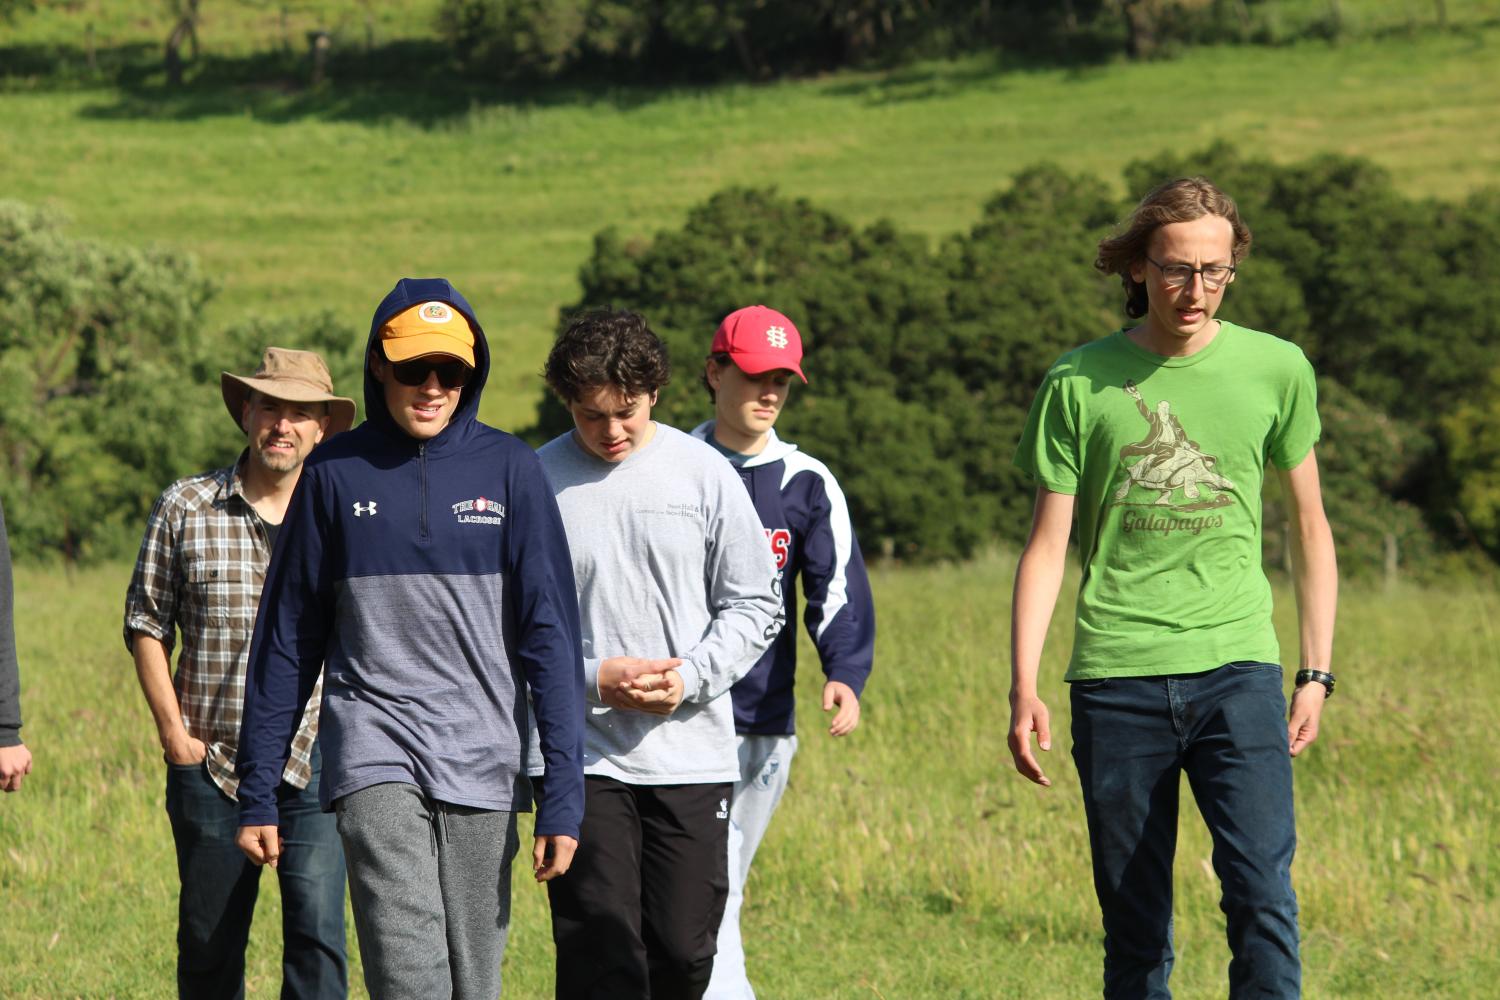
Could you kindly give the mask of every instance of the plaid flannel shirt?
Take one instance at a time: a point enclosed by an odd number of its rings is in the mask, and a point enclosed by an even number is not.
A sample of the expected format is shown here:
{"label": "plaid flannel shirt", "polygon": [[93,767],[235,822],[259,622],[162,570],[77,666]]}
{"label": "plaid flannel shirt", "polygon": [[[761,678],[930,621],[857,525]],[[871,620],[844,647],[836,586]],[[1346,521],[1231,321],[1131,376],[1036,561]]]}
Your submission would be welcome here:
{"label": "plaid flannel shirt", "polygon": [[[242,719],[248,652],[270,555],[265,529],[243,493],[240,472],[247,453],[235,465],[177,481],[162,494],[152,509],[126,598],[124,637],[127,648],[133,648],[133,632],[161,639],[170,658],[176,628],[182,632],[182,647],[173,681],[187,734],[205,742],[209,775],[226,794],[235,799],[238,787],[235,762]],[[311,774],[310,756],[317,731],[322,683],[320,675],[293,740],[282,780],[305,789]]]}

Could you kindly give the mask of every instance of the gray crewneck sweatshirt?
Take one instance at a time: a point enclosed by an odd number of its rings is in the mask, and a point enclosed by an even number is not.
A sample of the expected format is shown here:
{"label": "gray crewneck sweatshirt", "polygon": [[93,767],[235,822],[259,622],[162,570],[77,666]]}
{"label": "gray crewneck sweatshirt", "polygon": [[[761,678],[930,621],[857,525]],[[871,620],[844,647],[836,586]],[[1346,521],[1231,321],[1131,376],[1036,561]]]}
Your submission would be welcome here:
{"label": "gray crewneck sweatshirt", "polygon": [[[774,561],[758,515],[735,470],[711,447],[669,426],[657,424],[651,441],[619,463],[607,463],[584,450],[569,431],[538,450],[562,514],[578,587],[588,711],[584,772],[637,784],[688,784],[738,780],[739,775],[730,687],[749,670],[778,633],[784,617]],[[599,662],[614,656],[683,658],[684,701],[670,717],[607,708],[598,697]]]}

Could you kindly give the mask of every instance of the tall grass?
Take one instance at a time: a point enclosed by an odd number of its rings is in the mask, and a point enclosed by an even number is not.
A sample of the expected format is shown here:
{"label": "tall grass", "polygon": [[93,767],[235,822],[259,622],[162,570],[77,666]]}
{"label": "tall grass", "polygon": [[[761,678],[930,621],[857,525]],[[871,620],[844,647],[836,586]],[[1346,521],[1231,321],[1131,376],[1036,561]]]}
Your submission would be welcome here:
{"label": "tall grass", "polygon": [[[1068,747],[1066,691],[1060,679],[1071,633],[1067,611],[1058,612],[1043,668],[1043,694],[1055,712],[1058,738],[1045,763],[1056,787],[1040,791],[1013,773],[1005,746],[1010,557],[993,554],[969,564],[919,569],[876,568],[873,580],[881,616],[877,666],[857,734],[835,742],[818,726],[816,668],[802,676],[801,750],[793,766],[791,789],[762,849],[748,889],[745,931],[753,978],[766,998],[1072,998],[1098,993],[1099,935],[1082,814]],[[1495,782],[1500,773],[1500,679],[1493,668],[1500,597],[1492,587],[1467,585],[1449,590],[1353,591],[1342,599],[1336,666],[1342,679],[1319,742],[1296,766],[1300,845],[1293,876],[1300,900],[1308,997],[1474,997],[1490,995],[1500,973]],[[0,994],[13,998],[171,996],[176,879],[154,732],[117,630],[127,566],[109,566],[72,575],[19,571],[17,610],[28,740],[38,765],[21,794],[0,798],[0,953],[5,956]],[[1223,996],[1227,956],[1206,834],[1185,790],[1177,868],[1178,996]],[[551,995],[551,945],[543,892],[518,875],[506,994],[523,1000]],[[251,997],[275,996],[279,974],[277,893],[267,876],[252,938]],[[1296,650],[1291,595],[1277,587],[1283,649]]]}

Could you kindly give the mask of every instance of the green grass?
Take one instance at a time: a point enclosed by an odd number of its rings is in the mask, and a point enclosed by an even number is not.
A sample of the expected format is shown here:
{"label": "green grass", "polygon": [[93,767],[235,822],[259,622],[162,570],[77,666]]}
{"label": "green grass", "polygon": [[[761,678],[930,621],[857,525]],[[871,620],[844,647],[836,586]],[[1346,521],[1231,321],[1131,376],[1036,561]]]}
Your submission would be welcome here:
{"label": "green grass", "polygon": [[[1045,763],[1056,787],[1040,791],[1013,773],[1005,747],[1009,557],[993,555],[963,566],[875,570],[873,581],[882,616],[876,675],[867,691],[863,725],[851,739],[832,741],[816,725],[817,670],[804,671],[802,744],[787,797],[753,871],[744,920],[749,960],[762,997],[775,998],[1072,998],[1098,994],[1099,935],[1076,779],[1068,753],[1066,696],[1060,678],[1071,634],[1070,614],[1059,612],[1044,663],[1042,691],[1057,716],[1058,744]],[[1341,602],[1337,665],[1342,680],[1319,742],[1296,766],[1300,847],[1293,877],[1301,900],[1307,997],[1464,998],[1491,995],[1500,969],[1500,885],[1495,824],[1500,758],[1500,676],[1494,669],[1500,592],[1473,586],[1444,591],[1352,591]],[[0,799],[0,945],[6,998],[171,996],[176,880],[154,732],[117,630],[128,566],[107,566],[72,575],[19,571],[17,612],[27,738],[37,764],[22,793]],[[1226,952],[1206,836],[1186,789],[1177,867],[1178,996],[1223,996]],[[520,1000],[550,996],[551,948],[543,892],[518,877],[505,995]],[[252,940],[250,996],[275,996],[279,956],[274,880],[266,878]],[[1296,649],[1290,595],[1277,587],[1283,649]]]}
{"label": "green grass", "polygon": [[129,89],[14,90],[0,96],[0,189],[8,196],[60,206],[74,217],[76,235],[193,251],[224,287],[203,321],[212,328],[253,315],[289,315],[326,305],[357,329],[398,275],[446,274],[470,297],[498,350],[484,415],[506,427],[528,423],[538,390],[536,375],[560,305],[577,297],[577,271],[597,230],[608,224],[645,236],[680,222],[688,208],[725,184],[774,185],[865,223],[881,216],[935,238],[973,223],[984,200],[1024,166],[1045,158],[1119,186],[1123,163],[1168,149],[1190,153],[1222,138],[1284,162],[1327,151],[1363,155],[1387,167],[1407,193],[1454,198],[1492,182],[1500,165],[1500,26],[1467,31],[1281,48],[1197,49],[1171,61],[1075,70],[1008,71],[982,59],[757,86],[528,91],[393,89],[376,86],[188,88],[175,97],[148,83]]}
{"label": "green grass", "polygon": [[[505,426],[528,422],[555,310],[577,294],[576,271],[601,225],[646,235],[679,222],[690,206],[726,184],[773,184],[864,222],[883,216],[935,238],[971,224],[984,200],[1022,166],[1046,158],[1118,185],[1122,163],[1166,149],[1194,151],[1220,138],[1283,161],[1331,151],[1372,157],[1410,194],[1455,198],[1492,181],[1500,164],[1500,35],[1492,5],[1451,2],[1464,33],[1367,38],[1344,44],[1192,51],[1172,61],[1077,70],[1008,71],[982,59],[759,86],[582,91],[250,86],[163,93],[150,81],[122,89],[18,84],[0,99],[0,192],[71,212],[75,235],[194,251],[224,285],[205,325],[329,306],[355,328],[399,274],[448,274],[475,303],[497,350],[486,415]],[[1041,792],[1012,773],[1004,742],[1009,558],[994,556],[961,566],[874,571],[882,619],[878,667],[859,734],[834,743],[807,716],[790,792],[753,873],[744,923],[753,972],[766,998],[1070,998],[1097,992],[1098,936],[1081,811],[1065,737],[1047,763],[1057,787]],[[1321,742],[1297,767],[1301,846],[1297,867],[1309,997],[1466,997],[1490,994],[1500,972],[1496,834],[1500,681],[1493,667],[1500,594],[1457,584],[1449,591],[1350,592],[1342,604],[1338,662],[1342,683]],[[115,565],[69,574],[22,568],[16,581],[27,735],[38,768],[20,795],[0,797],[0,995],[17,998],[170,996],[177,882],[153,730],[117,629],[128,567]],[[1187,808],[1178,860],[1179,997],[1222,996],[1225,953],[1206,833]],[[95,20],[98,44],[158,44],[166,29],[156,7],[78,0],[65,18],[51,5],[0,42],[76,44],[79,18]],[[551,951],[543,892],[518,878],[507,997],[549,995]],[[283,32],[275,5],[206,5],[205,48],[240,53],[277,43]],[[274,996],[278,980],[277,892],[267,878],[252,944],[251,997]],[[287,4],[291,43],[313,22],[363,33],[363,3]],[[1061,670],[1071,628],[1060,612],[1044,668],[1044,693],[1067,729]],[[377,41],[425,31],[422,9],[377,4]],[[1341,4],[1375,31],[1429,4]],[[1295,649],[1288,594],[1279,591],[1284,648]],[[815,703],[816,671],[804,672],[803,705]]]}

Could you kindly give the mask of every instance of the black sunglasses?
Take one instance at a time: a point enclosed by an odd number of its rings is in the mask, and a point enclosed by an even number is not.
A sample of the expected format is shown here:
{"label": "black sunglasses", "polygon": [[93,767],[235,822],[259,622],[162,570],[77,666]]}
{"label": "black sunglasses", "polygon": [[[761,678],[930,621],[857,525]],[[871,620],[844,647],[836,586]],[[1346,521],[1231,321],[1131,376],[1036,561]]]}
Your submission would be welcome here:
{"label": "black sunglasses", "polygon": [[435,373],[441,387],[449,390],[465,386],[473,372],[473,368],[458,360],[436,361],[424,359],[418,359],[410,361],[389,364],[395,381],[407,386],[417,387],[425,384],[430,374]]}

